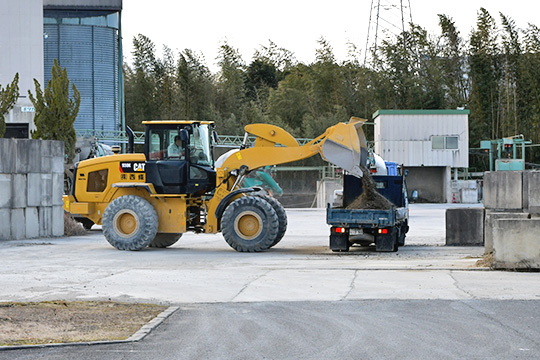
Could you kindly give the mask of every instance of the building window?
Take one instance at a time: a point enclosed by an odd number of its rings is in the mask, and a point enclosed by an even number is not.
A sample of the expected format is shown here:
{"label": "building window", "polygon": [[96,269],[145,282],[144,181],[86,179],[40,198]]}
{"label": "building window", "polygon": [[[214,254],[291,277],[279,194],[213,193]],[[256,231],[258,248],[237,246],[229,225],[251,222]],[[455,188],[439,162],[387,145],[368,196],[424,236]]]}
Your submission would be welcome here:
{"label": "building window", "polygon": [[431,137],[432,145],[432,150],[442,150],[446,149],[450,150],[454,150],[458,149],[458,136],[433,136]]}

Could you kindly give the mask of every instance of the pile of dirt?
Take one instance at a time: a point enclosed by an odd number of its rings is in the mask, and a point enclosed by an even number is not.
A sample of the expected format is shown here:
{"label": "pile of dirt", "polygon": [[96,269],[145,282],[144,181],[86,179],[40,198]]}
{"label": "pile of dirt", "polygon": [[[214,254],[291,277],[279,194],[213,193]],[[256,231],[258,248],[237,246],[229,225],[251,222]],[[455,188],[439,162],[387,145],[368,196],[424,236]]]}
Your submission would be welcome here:
{"label": "pile of dirt", "polygon": [[374,181],[367,168],[359,166],[363,173],[362,179],[363,193],[359,196],[351,203],[345,209],[358,209],[381,210],[386,210],[390,209],[393,205],[390,201],[380,194],[378,193],[375,180]]}
{"label": "pile of dirt", "polygon": [[149,321],[165,310],[166,306],[147,304],[134,304],[92,301],[82,302],[49,301],[34,303],[0,303],[0,346],[45,344],[52,343],[101,341],[112,340],[123,340],[128,338],[136,332]]}
{"label": "pile of dirt", "polygon": [[84,228],[82,224],[73,219],[69,214],[65,213],[64,214],[64,232],[65,236],[76,236],[85,235],[87,232]]}

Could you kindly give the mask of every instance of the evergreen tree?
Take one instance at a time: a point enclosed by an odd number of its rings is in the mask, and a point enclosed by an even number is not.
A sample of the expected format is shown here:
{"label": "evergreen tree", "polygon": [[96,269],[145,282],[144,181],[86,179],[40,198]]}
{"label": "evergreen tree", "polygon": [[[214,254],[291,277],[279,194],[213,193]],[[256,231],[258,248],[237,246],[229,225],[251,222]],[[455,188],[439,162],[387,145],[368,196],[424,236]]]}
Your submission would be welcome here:
{"label": "evergreen tree", "polygon": [[17,100],[19,96],[19,86],[18,88],[19,75],[20,74],[16,73],[13,81],[4,88],[0,84],[0,138],[4,136],[6,127],[4,116],[12,109]]}
{"label": "evergreen tree", "polygon": [[474,147],[479,146],[479,141],[483,139],[495,139],[500,137],[499,126],[500,121],[499,102],[499,93],[500,65],[497,27],[494,20],[485,8],[481,8],[478,14],[477,23],[477,29],[473,30],[470,40],[469,59],[471,86],[470,107],[471,111],[470,120],[470,144]]}
{"label": "evergreen tree", "polygon": [[42,91],[39,82],[34,78],[36,97],[28,90],[29,97],[35,108],[35,114],[34,123],[37,129],[32,132],[32,139],[55,140],[59,140],[64,141],[65,148],[65,152],[68,162],[71,162],[75,155],[76,134],[73,126],[78,114],[81,99],[80,94],[75,85],[73,83],[71,89],[72,94],[70,94],[70,83],[68,77],[67,70],[61,68],[56,58],[52,70],[52,77],[44,91]]}

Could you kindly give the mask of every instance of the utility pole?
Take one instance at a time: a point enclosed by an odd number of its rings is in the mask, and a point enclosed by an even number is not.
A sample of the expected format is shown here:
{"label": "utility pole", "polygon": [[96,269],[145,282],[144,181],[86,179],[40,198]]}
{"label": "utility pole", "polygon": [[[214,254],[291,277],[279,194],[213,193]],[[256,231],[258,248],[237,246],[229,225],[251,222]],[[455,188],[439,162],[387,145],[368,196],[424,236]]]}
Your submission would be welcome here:
{"label": "utility pole", "polygon": [[375,60],[380,39],[386,37],[398,36],[407,30],[408,24],[412,23],[412,13],[410,0],[407,0],[407,5],[404,5],[404,0],[372,0],[371,3],[365,51],[364,64],[366,66],[369,59]]}

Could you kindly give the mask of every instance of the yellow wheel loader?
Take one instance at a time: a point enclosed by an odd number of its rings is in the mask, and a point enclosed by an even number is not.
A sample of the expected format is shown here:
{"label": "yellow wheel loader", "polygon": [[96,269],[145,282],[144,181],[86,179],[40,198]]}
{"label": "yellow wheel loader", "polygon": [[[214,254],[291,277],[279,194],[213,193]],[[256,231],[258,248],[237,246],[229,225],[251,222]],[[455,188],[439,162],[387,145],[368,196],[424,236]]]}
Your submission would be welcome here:
{"label": "yellow wheel loader", "polygon": [[[242,146],[223,155],[214,164],[213,147],[217,141],[214,123],[209,121],[146,121],[144,154],[133,154],[133,133],[127,127],[129,139],[128,153],[101,157],[79,162],[75,168],[71,194],[64,196],[64,209],[74,217],[87,223],[101,224],[107,241],[118,250],[140,250],[146,247],[166,247],[175,243],[185,232],[208,233],[222,232],[227,243],[237,251],[246,252],[263,251],[275,245],[282,239],[287,227],[287,217],[282,205],[274,198],[264,195],[260,188],[240,188],[239,184],[249,172],[264,166],[281,164],[303,159],[319,154],[326,160],[359,177],[363,175],[358,165],[365,164],[367,157],[366,139],[362,130],[364,119],[353,118],[347,123],[339,123],[327,129],[325,133],[302,146],[285,130],[269,124],[253,124],[245,126],[246,136]],[[247,146],[248,133],[257,139],[252,147]]]}

